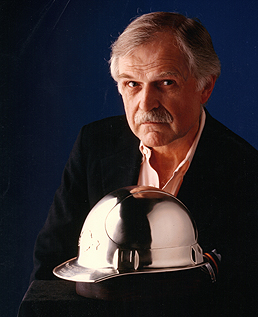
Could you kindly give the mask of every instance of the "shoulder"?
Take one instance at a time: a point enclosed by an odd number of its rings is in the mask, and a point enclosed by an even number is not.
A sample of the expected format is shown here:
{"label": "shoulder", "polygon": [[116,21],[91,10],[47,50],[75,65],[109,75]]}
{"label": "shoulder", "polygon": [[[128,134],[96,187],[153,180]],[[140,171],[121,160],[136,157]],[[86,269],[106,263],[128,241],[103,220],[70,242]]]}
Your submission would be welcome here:
{"label": "shoulder", "polygon": [[99,154],[102,152],[109,153],[117,152],[125,148],[132,146],[138,146],[139,142],[138,138],[133,134],[127,122],[125,115],[120,116],[116,116],[110,117],[93,122],[86,125],[81,129],[79,136],[80,141],[83,148],[87,147],[86,148],[91,151],[97,149]]}
{"label": "shoulder", "polygon": [[258,183],[258,151],[246,141],[235,133],[219,122],[207,113],[205,126],[198,145],[193,161],[193,166],[196,166],[199,172],[203,173],[215,182],[219,182],[221,184],[228,184],[228,180],[232,180],[231,185],[241,183],[249,186],[252,182]]}
{"label": "shoulder", "polygon": [[206,111],[206,122],[202,137],[202,143],[204,143],[206,148],[210,151],[211,154],[216,156],[216,153],[223,155],[227,155],[224,157],[229,157],[231,160],[234,156],[235,161],[236,160],[241,158],[258,160],[258,151],[244,139],[238,135],[221,123],[215,119]]}

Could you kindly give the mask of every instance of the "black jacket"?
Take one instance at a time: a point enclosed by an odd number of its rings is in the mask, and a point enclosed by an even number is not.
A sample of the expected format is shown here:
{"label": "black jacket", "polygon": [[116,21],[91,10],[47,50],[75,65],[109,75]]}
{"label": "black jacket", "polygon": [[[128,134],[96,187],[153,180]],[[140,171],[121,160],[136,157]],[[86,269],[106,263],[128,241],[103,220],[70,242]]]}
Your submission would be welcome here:
{"label": "black jacket", "polygon": [[[220,292],[227,301],[242,302],[241,307],[247,303],[246,291],[252,287],[254,293],[248,299],[248,305],[257,298],[258,233],[258,152],[249,144],[213,118],[207,113],[206,123],[192,162],[187,172],[177,197],[188,207],[196,222],[199,234],[199,243],[206,253],[215,248],[222,256],[220,279]],[[34,257],[34,270],[32,274],[32,279],[53,279],[52,269],[66,260],[76,256],[78,251],[77,242],[85,218],[92,207],[106,194],[121,187],[137,184],[141,161],[141,155],[139,151],[139,141],[132,133],[123,115],[98,121],[83,127],[76,141],[63,173],[61,184],[57,191],[45,224],[36,241]]]}

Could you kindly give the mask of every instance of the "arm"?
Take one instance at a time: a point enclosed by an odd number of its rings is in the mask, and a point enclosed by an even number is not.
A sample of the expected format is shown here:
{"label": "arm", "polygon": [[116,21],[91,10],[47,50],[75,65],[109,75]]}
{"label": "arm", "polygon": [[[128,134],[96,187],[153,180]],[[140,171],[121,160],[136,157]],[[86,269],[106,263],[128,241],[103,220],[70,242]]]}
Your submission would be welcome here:
{"label": "arm", "polygon": [[77,255],[77,248],[79,235],[85,218],[90,210],[87,187],[86,170],[86,158],[83,149],[83,138],[84,130],[88,127],[84,127],[80,132],[72,150],[67,163],[63,172],[61,184],[56,192],[46,221],[37,238],[34,251],[34,268],[31,277],[31,281],[35,279],[54,279],[52,271],[55,266]]}

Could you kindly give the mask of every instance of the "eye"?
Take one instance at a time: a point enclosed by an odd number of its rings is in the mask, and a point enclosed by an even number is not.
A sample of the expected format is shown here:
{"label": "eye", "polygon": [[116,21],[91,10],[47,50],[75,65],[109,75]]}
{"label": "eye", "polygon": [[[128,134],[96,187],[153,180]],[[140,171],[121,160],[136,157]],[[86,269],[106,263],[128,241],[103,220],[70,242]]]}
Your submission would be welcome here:
{"label": "eye", "polygon": [[164,86],[167,86],[172,85],[176,82],[173,80],[164,80],[163,83]]}
{"label": "eye", "polygon": [[138,84],[138,83],[134,81],[130,81],[126,84],[130,87],[133,88],[139,85]]}

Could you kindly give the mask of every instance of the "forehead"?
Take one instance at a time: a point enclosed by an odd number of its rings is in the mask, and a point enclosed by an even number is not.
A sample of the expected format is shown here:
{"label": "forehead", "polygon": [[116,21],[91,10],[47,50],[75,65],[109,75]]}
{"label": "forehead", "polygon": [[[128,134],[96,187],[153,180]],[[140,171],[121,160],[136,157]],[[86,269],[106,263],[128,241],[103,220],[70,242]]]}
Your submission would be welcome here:
{"label": "forehead", "polygon": [[161,73],[173,73],[178,75],[184,77],[189,73],[188,64],[186,60],[185,56],[182,52],[178,47],[177,43],[173,35],[164,33],[162,33],[158,36],[155,39],[149,43],[141,45],[137,47],[128,55],[119,58],[118,63],[118,79],[121,78],[126,77],[132,73],[140,75],[145,75],[158,72]]}

